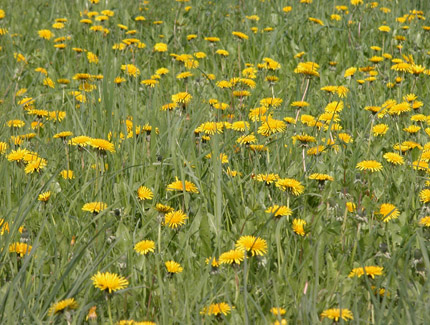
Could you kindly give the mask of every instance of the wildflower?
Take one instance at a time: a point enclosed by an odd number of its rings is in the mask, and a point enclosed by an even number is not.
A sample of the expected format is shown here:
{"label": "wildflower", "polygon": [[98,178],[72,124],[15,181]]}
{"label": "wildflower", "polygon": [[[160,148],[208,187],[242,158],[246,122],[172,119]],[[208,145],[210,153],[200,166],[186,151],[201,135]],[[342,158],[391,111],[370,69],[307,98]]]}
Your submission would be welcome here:
{"label": "wildflower", "polygon": [[334,178],[326,174],[314,173],[310,175],[309,178],[310,179],[319,181],[320,183],[324,183],[326,181],[333,181],[334,179]]}
{"label": "wildflower", "polygon": [[252,143],[255,143],[257,140],[254,134],[252,133],[248,135],[244,135],[240,137],[236,140],[236,142],[242,145],[248,145]]}
{"label": "wildflower", "polygon": [[252,256],[257,255],[263,256],[263,255],[267,253],[267,243],[265,240],[258,237],[250,236],[241,236],[237,242],[236,241],[236,246],[238,249],[242,249],[251,252]]}
{"label": "wildflower", "polygon": [[430,227],[430,216],[426,216],[426,217],[421,218],[419,222],[419,224],[423,226]]}
{"label": "wildflower", "polygon": [[284,315],[286,314],[286,310],[284,308],[280,307],[272,307],[270,310],[271,313],[276,316],[277,315]]}
{"label": "wildflower", "polygon": [[155,208],[158,212],[163,213],[167,213],[173,211],[175,210],[171,207],[167,205],[164,205],[160,203],[157,203]]}
{"label": "wildflower", "polygon": [[274,217],[291,216],[293,212],[289,207],[285,206],[273,205],[273,206],[266,209],[265,212],[267,213],[274,214]]}
{"label": "wildflower", "polygon": [[324,23],[319,19],[311,17],[309,17],[308,20],[315,23],[320,25],[323,26],[324,26]]}
{"label": "wildflower", "polygon": [[212,267],[213,268],[218,268],[220,264],[219,265],[219,261],[217,261],[217,259],[213,257],[210,257],[205,259],[205,263],[208,265],[209,263]]}
{"label": "wildflower", "polygon": [[39,193],[38,200],[42,202],[46,202],[50,199],[51,195],[51,193],[52,192],[48,191],[40,194]]}
{"label": "wildflower", "polygon": [[110,293],[123,289],[127,287],[129,283],[125,278],[114,273],[104,272],[106,273],[97,272],[97,274],[93,275],[91,279],[95,288],[99,288],[100,290],[105,291]]}
{"label": "wildflower", "polygon": [[385,135],[389,128],[387,124],[378,124],[374,126],[373,125],[372,131],[374,136],[380,136]]}
{"label": "wildflower", "polygon": [[212,315],[217,316],[221,315],[221,314],[225,316],[229,314],[231,311],[232,307],[228,304],[224,302],[219,302],[221,303],[215,303],[211,304],[207,307],[204,307],[200,312],[201,315],[207,315],[211,316]]}
{"label": "wildflower", "polygon": [[140,76],[140,71],[135,65],[131,64],[125,64],[127,65],[122,65],[121,68],[122,71],[125,71],[126,74],[130,76],[137,77],[139,74]]}
{"label": "wildflower", "polygon": [[54,139],[60,139],[68,137],[73,136],[73,133],[69,131],[66,131],[58,133],[53,136]]}
{"label": "wildflower", "polygon": [[54,35],[51,31],[47,29],[42,29],[44,30],[39,30],[38,33],[39,37],[47,40],[50,40]]}
{"label": "wildflower", "polygon": [[236,250],[231,250],[223,253],[220,255],[219,260],[220,264],[231,264],[240,265],[244,258],[244,250],[242,249],[234,249]]}
{"label": "wildflower", "polygon": [[114,144],[113,144],[106,140],[102,139],[91,139],[89,142],[90,146],[96,149],[101,153],[106,153],[106,151],[113,152],[111,153],[115,152],[115,149]]}
{"label": "wildflower", "polygon": [[420,201],[424,203],[429,203],[430,201],[430,189],[424,189],[419,193],[420,199]]}
{"label": "wildflower", "polygon": [[72,179],[74,178],[74,174],[72,170],[62,170],[60,173],[60,174],[63,178],[64,179]]}
{"label": "wildflower", "polygon": [[317,63],[311,62],[300,62],[296,68],[295,67],[294,73],[298,74],[302,74],[310,77],[313,76],[319,77],[319,73],[317,70],[319,69],[319,65]]}
{"label": "wildflower", "polygon": [[[335,308],[333,309],[329,309],[325,310],[320,314],[321,318],[327,318],[332,319],[336,322],[338,322],[341,317],[344,321],[353,320],[353,315],[351,311],[347,309],[343,309]],[[351,0],[351,4],[353,1],[356,2],[361,1],[363,0]]]}
{"label": "wildflower", "polygon": [[78,308],[78,305],[74,298],[67,298],[69,299],[62,300],[58,302],[53,304],[50,308],[48,312],[49,315],[53,315],[67,310],[73,310]]}
{"label": "wildflower", "polygon": [[383,222],[387,222],[393,219],[397,219],[400,214],[399,210],[392,204],[386,203],[385,203],[380,206],[378,214],[381,214],[383,219]]}
{"label": "wildflower", "polygon": [[10,120],[6,123],[8,127],[17,128],[21,128],[25,126],[25,122],[21,120]]}
{"label": "wildflower", "polygon": [[390,163],[394,165],[403,165],[404,163],[404,158],[397,153],[392,152],[388,152],[383,155],[384,160],[385,159]]}
{"label": "wildflower", "polygon": [[45,168],[47,166],[47,162],[45,159],[38,157],[38,158],[28,163],[26,167],[25,168],[25,173],[27,174],[35,172],[35,171],[40,172],[40,170]]}
{"label": "wildflower", "polygon": [[168,273],[171,275],[175,274],[180,273],[183,271],[183,267],[178,263],[172,260],[170,261],[165,262],[165,265]]}
{"label": "wildflower", "polygon": [[297,196],[303,193],[304,191],[304,186],[298,181],[294,179],[288,178],[283,178],[285,179],[280,178],[276,183],[275,185],[283,191],[290,191],[293,195]]}
{"label": "wildflower", "polygon": [[192,98],[192,97],[189,93],[185,92],[181,92],[176,94],[175,94],[171,96],[172,102],[176,103],[185,104],[189,103]]}
{"label": "wildflower", "polygon": [[357,169],[366,171],[369,170],[370,172],[374,172],[381,171],[383,167],[382,164],[376,161],[372,160],[365,160],[360,162],[356,164],[356,167]]}
{"label": "wildflower", "polygon": [[305,220],[299,219],[294,219],[292,223],[292,228],[295,233],[301,236],[304,236],[305,234],[304,226],[307,224]]}
{"label": "wildflower", "polygon": [[218,42],[221,40],[217,37],[206,37],[203,39],[212,43],[217,42]]}
{"label": "wildflower", "polygon": [[239,32],[233,31],[232,34],[233,35],[237,37],[242,40],[247,40],[249,37],[245,34],[241,32]]}
{"label": "wildflower", "polygon": [[269,185],[274,182],[278,180],[280,175],[271,173],[272,174],[258,174],[256,178],[257,181],[261,182],[265,182],[266,185]]}
{"label": "wildflower", "polygon": [[21,257],[22,257],[25,255],[31,254],[30,253],[32,249],[32,246],[28,245],[25,243],[16,242],[9,245],[9,252],[11,253],[15,253]]}
{"label": "wildflower", "polygon": [[9,160],[7,161],[11,161],[20,162],[24,160],[25,155],[29,153],[30,152],[26,149],[24,149],[18,148],[17,150],[13,150],[5,157]]}
{"label": "wildflower", "polygon": [[140,186],[137,191],[138,196],[139,200],[149,200],[153,198],[153,192],[148,188],[144,186]]}
{"label": "wildflower", "polygon": [[170,228],[175,229],[182,225],[184,225],[186,220],[188,218],[185,213],[184,214],[182,210],[177,210],[179,211],[172,211],[166,214],[165,217],[164,225],[168,225]]}
{"label": "wildflower", "polygon": [[154,51],[159,52],[166,52],[168,49],[167,44],[163,43],[156,43],[154,46]]}
{"label": "wildflower", "polygon": [[142,255],[145,255],[149,253],[150,252],[154,252],[155,248],[155,242],[151,240],[143,240],[139,242],[134,246],[134,250],[138,253]]}
{"label": "wildflower", "polygon": [[352,270],[348,276],[350,278],[357,276],[355,277],[360,277],[365,274],[374,279],[375,277],[383,274],[383,267],[375,266],[367,266],[365,267],[360,267],[352,269]]}
{"label": "wildflower", "polygon": [[89,202],[91,203],[87,203],[82,207],[82,211],[85,211],[90,212],[95,214],[99,213],[107,208],[107,204],[103,202]]}
{"label": "wildflower", "polygon": [[269,116],[264,120],[264,121],[260,127],[259,127],[257,132],[262,135],[265,136],[269,136],[275,133],[280,133],[284,132],[286,128],[286,123],[281,120],[274,119]]}
{"label": "wildflower", "polygon": [[184,180],[186,181],[183,182],[176,177],[176,181],[173,182],[167,186],[167,191],[184,191],[184,184],[185,182],[185,190],[186,192],[190,192],[198,194],[199,192],[196,185],[191,182]]}
{"label": "wildflower", "polygon": [[353,67],[348,68],[345,72],[344,75],[345,78],[350,77],[352,77],[355,73],[357,70],[357,68]]}

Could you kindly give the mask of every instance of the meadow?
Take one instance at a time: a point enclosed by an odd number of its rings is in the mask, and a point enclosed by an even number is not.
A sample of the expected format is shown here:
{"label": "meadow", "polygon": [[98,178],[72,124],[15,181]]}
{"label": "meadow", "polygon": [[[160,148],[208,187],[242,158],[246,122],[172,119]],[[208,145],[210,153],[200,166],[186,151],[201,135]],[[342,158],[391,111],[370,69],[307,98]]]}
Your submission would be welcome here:
{"label": "meadow", "polygon": [[430,2],[398,0],[238,0],[138,0],[0,1],[0,291],[0,324],[429,324],[430,274],[430,117],[428,107],[430,99],[430,24],[429,20]]}

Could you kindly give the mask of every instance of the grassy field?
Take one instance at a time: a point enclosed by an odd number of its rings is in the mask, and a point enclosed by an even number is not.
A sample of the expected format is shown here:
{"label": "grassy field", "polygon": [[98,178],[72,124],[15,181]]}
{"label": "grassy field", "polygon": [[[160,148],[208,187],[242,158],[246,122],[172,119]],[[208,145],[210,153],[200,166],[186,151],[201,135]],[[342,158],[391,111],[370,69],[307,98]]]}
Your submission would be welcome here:
{"label": "grassy field", "polygon": [[113,0],[31,1],[4,0],[0,2],[0,194],[0,324],[280,324],[429,324],[430,280],[430,181],[429,177],[430,143],[429,87],[430,29],[428,1],[364,0],[244,0],[240,1],[172,0],[128,1]]}

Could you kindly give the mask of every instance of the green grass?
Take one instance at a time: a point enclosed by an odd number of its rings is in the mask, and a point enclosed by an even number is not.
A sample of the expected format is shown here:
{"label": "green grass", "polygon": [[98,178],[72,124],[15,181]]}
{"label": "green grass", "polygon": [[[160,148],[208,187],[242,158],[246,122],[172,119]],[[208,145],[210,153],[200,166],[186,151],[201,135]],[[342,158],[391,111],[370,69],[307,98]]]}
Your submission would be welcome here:
{"label": "green grass", "polygon": [[[425,31],[426,20],[415,18],[400,24],[396,19],[415,9],[429,12],[430,4],[424,1],[380,1],[378,7],[371,9],[368,1],[356,8],[347,1],[332,2],[316,0],[311,4],[301,4],[297,1],[149,1],[101,1],[97,5],[84,0],[47,2],[38,0],[29,2],[3,1],[0,6],[5,12],[0,27],[8,30],[0,36],[0,141],[8,145],[0,157],[0,196],[3,208],[0,216],[10,227],[0,237],[0,322],[5,324],[90,323],[110,324],[121,320],[152,321],[161,324],[270,324],[285,318],[290,324],[331,324],[319,315],[328,308],[347,308],[354,314],[350,324],[428,324],[430,228],[418,223],[430,210],[420,199],[419,192],[427,187],[428,173],[411,167],[428,149],[429,75],[394,71],[390,58],[376,65],[376,81],[357,82],[370,76],[358,70],[352,78],[343,78],[346,68],[374,66],[368,59],[385,54],[404,61],[410,54],[417,65],[429,66],[429,31]],[[318,118],[329,102],[342,100],[345,107],[339,114],[340,131],[330,130],[336,122],[330,121],[320,128],[302,123],[290,124],[282,131],[266,137],[258,132],[261,122],[253,122],[248,115],[265,98],[282,98],[281,106],[269,109],[274,119],[295,118],[297,110],[290,104],[303,98],[308,78],[293,71],[301,61],[319,63],[319,77],[312,77],[304,100],[311,104],[300,112]],[[222,265],[214,272],[204,259],[232,250],[240,236],[257,236],[267,241],[267,252],[262,256],[247,256],[240,265]],[[380,106],[390,98],[400,103],[410,93],[416,94],[423,107],[402,114],[377,117],[363,107]],[[81,149],[53,136],[64,131],[108,140],[115,145],[115,153],[100,154],[89,146]],[[255,88],[237,87],[251,92],[249,98],[234,98],[231,89],[220,89],[216,82],[242,76],[246,64],[256,67]],[[128,287],[109,296],[94,287],[91,277],[99,271],[115,273],[128,279]],[[305,191],[297,196],[256,180],[258,174],[273,173],[302,182]],[[45,169],[25,174],[26,164],[7,160],[10,151],[25,147],[48,161]],[[233,122],[243,120],[251,124],[244,132],[225,128],[206,142],[193,131],[205,122]],[[160,223],[164,217],[154,208],[158,202],[184,211],[189,219],[175,231]],[[188,70],[170,54],[193,54],[199,51],[206,54],[188,80],[178,80],[175,75]],[[62,122],[32,116],[20,102],[24,97],[33,97],[35,109],[66,112]],[[383,158],[384,153],[396,151],[393,145],[412,140],[421,146],[403,151],[404,165],[394,166]],[[72,77],[79,72],[104,76],[89,82],[97,87],[91,92],[83,92],[87,102],[81,102],[72,91],[79,91],[80,82]],[[109,33],[97,32],[79,21],[89,12],[110,9],[115,15],[100,23],[92,16],[93,25],[102,25]],[[163,112],[160,107],[171,102],[171,95],[187,90],[193,97],[186,107]],[[382,276],[349,278],[352,269],[371,265],[384,267]],[[232,307],[231,313],[218,317],[200,314],[204,307],[223,301]],[[79,306],[74,310],[49,316],[49,308],[56,302],[73,297]],[[257,152],[237,143],[239,136],[253,133],[267,151]],[[196,184],[199,194],[166,189],[176,178]],[[383,203],[392,203],[400,212],[397,218],[384,223],[378,211]],[[138,38],[146,48],[120,51],[111,48],[126,38]],[[133,246],[144,238],[155,241],[155,252],[143,256],[136,253]],[[278,218],[264,211],[275,204],[290,206],[293,216]],[[364,160],[377,160],[384,168],[374,173],[359,171],[355,165]],[[139,83],[151,78],[161,66],[170,70],[153,89]],[[152,131],[128,138],[125,121],[132,118],[133,130],[148,123]],[[22,256],[9,252],[10,245],[18,241],[32,246],[31,252]],[[350,90],[345,98],[319,90],[328,85],[345,86]],[[102,201],[108,207],[98,214],[82,211],[84,203]],[[139,201],[136,190],[143,185],[153,190],[153,200]],[[181,264],[183,272],[169,276],[164,263],[171,259]],[[314,137],[316,142],[303,146],[293,141],[292,136],[305,133]],[[313,173],[327,173],[335,179],[322,185],[308,178]],[[266,57],[281,64],[280,70],[256,69]],[[328,146],[318,155],[305,154],[310,147],[327,144],[327,139],[333,139],[336,146]],[[291,226],[294,219],[306,220],[305,236],[298,235]],[[133,63],[141,72],[137,77],[128,76],[120,66]],[[383,122],[390,128],[384,136],[374,136],[372,127]],[[225,112],[210,107],[210,98],[230,105]],[[85,52],[76,53],[75,47],[97,54],[99,63],[89,63]],[[34,137],[15,146],[12,136],[35,133]],[[44,67],[56,88],[42,85],[46,76],[34,69]],[[48,41],[37,36],[40,29],[49,29],[56,35]],[[166,42],[169,51],[162,53],[152,51],[155,43]],[[283,307],[287,314],[277,318],[269,312],[272,307]],[[52,27],[56,18],[68,18],[63,30]],[[338,137],[341,132],[351,135],[353,142],[344,145]],[[86,321],[87,313],[95,305],[98,319]],[[412,124],[422,127],[415,135],[402,130]],[[8,127],[9,120],[24,120],[23,128]],[[61,170],[74,170],[74,179],[62,179]],[[239,42],[231,32],[241,31],[250,37]],[[38,194],[51,191],[49,202],[39,202]],[[270,85],[264,77],[275,74],[280,80]],[[358,210],[349,213],[345,203],[354,201]],[[116,25],[124,24],[137,34],[129,35]],[[324,27],[308,20],[309,16],[323,20]],[[220,41],[212,44],[203,37],[218,36]],[[404,79],[392,88],[386,86],[400,76]],[[229,51],[227,58],[215,53],[219,48]],[[416,114],[424,114],[424,121],[410,121]],[[18,62],[13,53],[21,53],[27,62]],[[389,294],[377,295],[373,287],[385,289]],[[377,29],[384,24],[392,29],[386,34]],[[32,129],[31,122],[43,122],[43,128]],[[229,157],[225,165],[218,158],[222,152]],[[339,5],[348,6],[348,14],[335,8]],[[331,14],[340,14],[341,21],[330,20]],[[62,86],[57,79],[68,78],[70,83]],[[227,168],[238,172],[236,178],[228,175]],[[116,77],[126,78],[119,86],[113,81]],[[147,19],[141,22],[133,20],[140,14]],[[188,34],[197,34],[197,38],[187,42]],[[104,172],[91,167],[108,165]],[[67,44],[64,49],[53,48],[58,43]],[[291,5],[293,11],[285,13],[282,8]],[[258,14],[258,22],[245,17]],[[372,50],[372,46],[384,47],[381,51]],[[399,35],[406,37],[404,41],[394,39]],[[71,36],[63,42],[54,39]],[[26,87],[25,95],[16,93]],[[301,59],[294,56],[304,50]],[[385,14],[380,7],[391,9]]]}

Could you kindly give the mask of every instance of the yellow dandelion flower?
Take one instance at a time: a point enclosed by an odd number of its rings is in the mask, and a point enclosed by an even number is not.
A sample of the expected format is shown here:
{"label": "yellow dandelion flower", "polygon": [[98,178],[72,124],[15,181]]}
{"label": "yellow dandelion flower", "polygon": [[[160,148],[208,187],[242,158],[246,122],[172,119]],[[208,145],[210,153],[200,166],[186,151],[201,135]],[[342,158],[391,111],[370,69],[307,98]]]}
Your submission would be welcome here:
{"label": "yellow dandelion flower", "polygon": [[175,229],[182,225],[184,225],[186,221],[188,218],[185,213],[181,210],[177,210],[179,211],[172,211],[168,213],[165,215],[165,219],[163,224],[173,229]]}
{"label": "yellow dandelion flower", "polygon": [[137,193],[139,200],[151,200],[153,197],[153,193],[149,188],[144,186],[140,186],[137,191]]}
{"label": "yellow dandelion flower", "polygon": [[184,183],[185,185],[185,190],[186,192],[190,192],[198,194],[199,192],[197,186],[193,183],[185,180],[184,182],[183,182],[176,177],[176,181],[173,182],[167,186],[167,191],[184,191]]}
{"label": "yellow dandelion flower", "polygon": [[143,240],[139,242],[134,246],[134,250],[138,253],[142,255],[145,255],[149,253],[150,252],[154,252],[155,250],[155,242],[151,240]]}
{"label": "yellow dandelion flower", "polygon": [[95,214],[99,213],[104,210],[107,209],[107,204],[103,202],[91,202],[84,204],[84,206],[82,207],[82,211],[85,211],[90,212]]}
{"label": "yellow dandelion flower", "polygon": [[90,139],[89,144],[92,147],[98,150],[99,152],[104,153],[107,151],[112,152],[112,153],[115,152],[115,148],[114,144],[106,140],[97,138],[95,139]]}
{"label": "yellow dandelion flower", "polygon": [[183,267],[178,263],[172,260],[170,261],[165,262],[165,266],[168,273],[171,274],[177,274],[182,272],[183,271]]}
{"label": "yellow dandelion flower", "polygon": [[[348,309],[345,309],[335,308],[333,309],[329,309],[325,310],[320,314],[321,318],[327,318],[332,319],[336,322],[338,322],[340,318],[344,320],[344,321],[353,320],[353,316],[352,312]],[[354,1],[354,3],[360,3],[358,2],[363,0],[356,0],[351,0],[351,4]]]}
{"label": "yellow dandelion flower", "polygon": [[397,153],[392,152],[388,152],[384,154],[383,157],[385,159],[390,163],[394,165],[402,165],[405,163],[403,157]]}
{"label": "yellow dandelion flower", "polygon": [[72,179],[74,178],[74,174],[72,170],[62,170],[60,173],[60,174],[63,178],[64,179]]}
{"label": "yellow dandelion flower", "polygon": [[275,218],[276,217],[290,216],[294,213],[293,212],[289,207],[285,206],[273,205],[273,206],[266,209],[265,212],[268,213],[273,214]]}
{"label": "yellow dandelion flower", "polygon": [[387,203],[383,203],[385,204],[381,204],[378,212],[376,213],[382,215],[383,222],[387,222],[393,219],[397,219],[400,214],[400,212],[393,204]]}
{"label": "yellow dandelion flower", "polygon": [[363,171],[367,171],[374,172],[381,171],[383,167],[382,164],[376,161],[372,160],[365,160],[358,163],[357,162],[356,168]]}
{"label": "yellow dandelion flower", "polygon": [[298,181],[294,179],[288,178],[281,178],[277,180],[275,185],[283,191],[290,191],[293,195],[297,196],[303,193],[304,191],[304,186]]}
{"label": "yellow dandelion flower", "polygon": [[38,200],[42,202],[46,202],[50,199],[51,195],[51,193],[52,192],[48,191],[40,194],[39,193]]}
{"label": "yellow dandelion flower", "polygon": [[15,253],[21,257],[22,257],[25,255],[31,254],[30,253],[32,249],[32,246],[28,245],[29,244],[18,242],[16,242],[9,245],[9,252],[11,253]]}
{"label": "yellow dandelion flower", "polygon": [[237,249],[242,249],[247,251],[251,253],[253,255],[251,256],[257,255],[264,256],[267,252],[267,243],[265,240],[258,237],[250,236],[242,236],[237,240],[236,245]]}
{"label": "yellow dandelion flower", "polygon": [[421,218],[419,222],[419,223],[421,226],[430,227],[430,216],[426,216],[426,217]]}
{"label": "yellow dandelion flower", "polygon": [[375,266],[368,266],[364,267],[360,267],[352,269],[352,270],[348,276],[349,278],[356,277],[360,277],[365,274],[373,279],[376,277],[374,276],[378,276],[383,274],[383,267]]}
{"label": "yellow dandelion flower", "polygon": [[53,315],[58,313],[63,312],[67,310],[74,310],[78,308],[78,305],[74,298],[67,298],[69,299],[62,300],[58,302],[53,304],[50,308],[48,312],[49,315]]}
{"label": "yellow dandelion flower", "polygon": [[306,233],[305,232],[304,228],[306,225],[307,224],[305,220],[301,219],[294,219],[292,223],[292,228],[295,233],[301,236],[305,236]]}
{"label": "yellow dandelion flower", "polygon": [[156,52],[165,52],[169,49],[168,48],[167,44],[163,43],[156,43],[154,46],[153,50]]}
{"label": "yellow dandelion flower", "polygon": [[127,287],[129,283],[127,279],[114,273],[104,272],[106,273],[97,272],[97,274],[93,275],[91,279],[95,288],[99,288],[100,290],[105,291],[110,293],[123,289]]}
{"label": "yellow dandelion flower", "polygon": [[233,264],[240,265],[244,258],[244,250],[242,249],[234,249],[236,250],[231,250],[223,253],[220,255],[219,260],[220,264]]}
{"label": "yellow dandelion flower", "polygon": [[221,314],[225,316],[229,314],[231,311],[233,307],[232,307],[228,304],[224,302],[219,302],[221,303],[215,303],[211,304],[208,306],[203,308],[200,312],[201,315],[216,316],[220,316]]}

